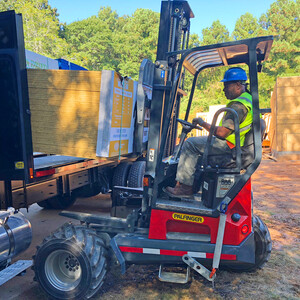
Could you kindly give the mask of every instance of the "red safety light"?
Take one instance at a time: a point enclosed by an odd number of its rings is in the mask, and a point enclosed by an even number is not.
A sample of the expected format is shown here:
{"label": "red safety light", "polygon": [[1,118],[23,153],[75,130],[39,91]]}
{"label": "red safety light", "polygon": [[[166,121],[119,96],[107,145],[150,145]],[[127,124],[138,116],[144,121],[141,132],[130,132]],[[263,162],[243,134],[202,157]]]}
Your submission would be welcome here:
{"label": "red safety light", "polygon": [[37,171],[35,175],[36,175],[36,177],[50,176],[51,175],[55,174],[55,170],[54,168],[52,169],[40,171]]}
{"label": "red safety light", "polygon": [[148,188],[149,184],[149,178],[148,177],[144,177],[143,180],[143,186],[147,186]]}
{"label": "red safety light", "polygon": [[249,229],[248,225],[244,225],[241,230],[242,234],[244,234],[244,235],[248,233]]}
{"label": "red safety light", "polygon": [[29,168],[29,171],[30,179],[33,179],[34,177],[33,172],[33,168]]}

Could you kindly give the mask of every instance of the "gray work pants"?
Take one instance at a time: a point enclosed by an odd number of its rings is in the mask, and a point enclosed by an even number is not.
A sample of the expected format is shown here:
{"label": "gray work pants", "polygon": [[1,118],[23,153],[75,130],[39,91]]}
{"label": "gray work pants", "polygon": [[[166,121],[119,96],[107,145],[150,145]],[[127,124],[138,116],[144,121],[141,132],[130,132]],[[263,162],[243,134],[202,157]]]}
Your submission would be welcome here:
{"label": "gray work pants", "polygon": [[[195,172],[196,170],[196,166],[199,156],[202,156],[204,152],[208,136],[202,136],[200,137],[192,137],[187,139],[184,143],[180,157],[177,171],[176,180],[184,184],[191,186],[193,185]],[[213,137],[213,143],[210,149],[209,156],[220,156],[220,161],[224,161],[224,154],[231,154],[231,150],[227,144],[226,140],[222,140],[215,137]]]}

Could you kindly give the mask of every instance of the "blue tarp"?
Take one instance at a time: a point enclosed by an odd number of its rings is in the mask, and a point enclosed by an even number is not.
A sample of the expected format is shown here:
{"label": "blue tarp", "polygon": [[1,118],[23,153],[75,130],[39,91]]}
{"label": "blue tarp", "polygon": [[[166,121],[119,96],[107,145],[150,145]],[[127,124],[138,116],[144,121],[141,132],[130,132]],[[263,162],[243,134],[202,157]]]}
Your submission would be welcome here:
{"label": "blue tarp", "polygon": [[70,62],[64,59],[60,59],[62,58],[58,59],[57,60],[59,64],[59,69],[68,70],[87,70],[87,69],[76,64]]}

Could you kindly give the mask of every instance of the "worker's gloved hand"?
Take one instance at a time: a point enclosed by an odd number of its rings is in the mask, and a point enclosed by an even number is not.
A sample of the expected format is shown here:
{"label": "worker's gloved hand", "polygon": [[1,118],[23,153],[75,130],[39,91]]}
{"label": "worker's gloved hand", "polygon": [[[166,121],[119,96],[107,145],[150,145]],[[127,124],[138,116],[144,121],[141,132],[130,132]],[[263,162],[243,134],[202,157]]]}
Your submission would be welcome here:
{"label": "worker's gloved hand", "polygon": [[197,124],[201,126],[204,126],[202,125],[206,122],[200,117],[199,118],[195,118],[192,120],[192,124],[194,125],[198,125]]}

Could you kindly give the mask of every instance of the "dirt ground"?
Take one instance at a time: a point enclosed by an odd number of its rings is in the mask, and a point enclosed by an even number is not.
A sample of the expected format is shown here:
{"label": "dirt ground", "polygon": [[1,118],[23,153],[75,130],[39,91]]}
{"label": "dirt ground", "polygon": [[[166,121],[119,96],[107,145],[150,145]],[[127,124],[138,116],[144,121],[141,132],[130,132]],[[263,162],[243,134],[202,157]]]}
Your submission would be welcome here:
{"label": "dirt ground", "polygon": [[181,299],[300,299],[300,161],[280,162],[275,162],[271,160],[264,160],[252,178],[254,198],[254,213],[260,216],[268,226],[273,242],[273,248],[270,259],[263,269],[253,273],[232,273],[224,271],[219,271],[214,290],[211,284],[195,273],[192,283],[185,285],[179,285],[162,283],[157,278],[157,268],[141,266],[132,266],[124,276],[108,274],[103,290],[95,299],[111,299],[120,300],[124,298],[129,299],[170,299],[174,300]]}
{"label": "dirt ground", "polygon": [[[169,299],[173,300],[182,299],[300,299],[300,161],[277,162],[265,159],[252,178],[254,198],[254,213],[260,216],[267,225],[272,237],[273,247],[270,259],[263,269],[253,273],[234,273],[223,271],[218,271],[215,288],[198,274],[193,273],[193,280],[185,285],[177,285],[160,282],[157,278],[158,271],[157,267],[149,266],[131,266],[125,275],[121,275],[118,270],[108,273],[102,289],[93,299],[113,300],[129,299],[133,300],[146,299]],[[28,259],[35,251],[35,246],[41,243],[43,238],[67,220],[57,215],[58,211],[46,211],[39,208],[36,205],[29,209],[27,216],[32,223],[34,236],[31,247],[19,259]],[[29,270],[25,276],[16,278],[0,287],[0,299],[48,299],[33,278],[33,271]],[[110,200],[106,197],[99,200],[99,196],[87,199],[81,199],[75,203],[71,210],[82,211],[90,211],[109,215]]]}

